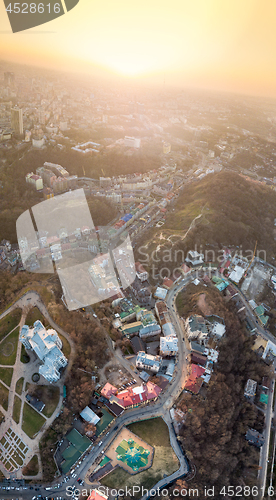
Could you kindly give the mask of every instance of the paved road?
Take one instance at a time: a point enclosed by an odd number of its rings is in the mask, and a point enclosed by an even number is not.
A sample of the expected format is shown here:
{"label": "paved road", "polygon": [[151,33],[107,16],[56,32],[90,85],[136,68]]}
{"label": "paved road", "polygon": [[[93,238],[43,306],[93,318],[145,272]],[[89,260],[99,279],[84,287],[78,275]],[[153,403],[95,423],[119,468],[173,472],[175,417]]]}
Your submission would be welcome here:
{"label": "paved road", "polygon": [[[273,400],[273,396],[275,384],[275,378],[271,382],[269,389],[269,394],[267,408],[265,415],[265,428],[263,434],[265,438],[265,442],[260,451],[260,457],[259,466],[263,468],[259,470],[258,476],[260,491],[263,492],[265,491],[267,473],[268,459],[270,438],[272,417]],[[260,498],[263,498],[264,494],[260,494]]]}

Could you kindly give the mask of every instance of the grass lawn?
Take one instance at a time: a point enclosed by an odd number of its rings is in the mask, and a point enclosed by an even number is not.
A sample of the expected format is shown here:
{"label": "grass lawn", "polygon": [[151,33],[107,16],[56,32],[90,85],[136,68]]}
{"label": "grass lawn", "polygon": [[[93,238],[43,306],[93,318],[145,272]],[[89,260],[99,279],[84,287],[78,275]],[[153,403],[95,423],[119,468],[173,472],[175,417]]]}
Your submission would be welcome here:
{"label": "grass lawn", "polygon": [[19,333],[19,327],[12,332],[12,333],[7,336],[5,340],[1,342],[0,347],[0,364],[9,365],[13,365],[15,362],[17,350]]}
{"label": "grass lawn", "polygon": [[25,324],[32,327],[35,321],[40,320],[45,327],[48,327],[49,325],[49,324],[37,307],[33,307],[28,313],[25,322]]}
{"label": "grass lawn", "polygon": [[54,297],[53,293],[46,288],[48,287],[40,285],[34,282],[33,282],[29,284],[29,289],[36,291],[41,297],[46,307],[49,303],[49,302],[53,301]]}
{"label": "grass lawn", "polygon": [[22,466],[23,464],[23,460],[21,456],[16,452],[13,453],[13,458],[16,462],[19,465],[17,466]]}
{"label": "grass lawn", "polygon": [[59,387],[44,386],[43,389],[43,393],[41,399],[44,402],[45,406],[42,413],[48,418],[52,415],[55,410],[57,406],[59,401],[60,391]]}
{"label": "grass lawn", "polygon": [[22,312],[21,309],[17,308],[12,312],[1,320],[0,323],[0,341],[12,330],[17,326],[20,320]]}
{"label": "grass lawn", "polygon": [[24,377],[21,377],[21,378],[17,380],[15,390],[17,393],[17,394],[21,395],[22,393],[24,381]]}
{"label": "grass lawn", "polygon": [[18,425],[20,418],[21,403],[22,403],[20,398],[19,397],[15,395],[14,401],[13,412],[13,419]]}
{"label": "grass lawn", "polygon": [[71,348],[69,343],[67,339],[62,335],[58,333],[58,335],[60,338],[62,342],[62,351],[65,357],[68,359],[71,352]]}
{"label": "grass lawn", "polygon": [[[122,484],[130,488],[136,485],[150,489],[162,478],[164,474],[169,475],[176,471],[179,467],[179,462],[170,444],[168,428],[164,421],[160,418],[157,418],[131,424],[127,427],[149,444],[154,447],[154,456],[152,466],[148,469],[137,474],[131,475],[119,467],[117,469],[106,476],[100,481],[100,483],[111,488],[120,488]],[[139,498],[139,492],[136,497]],[[107,454],[108,457],[108,449]]]}
{"label": "grass lawn", "polygon": [[0,379],[8,386],[10,386],[12,378],[13,372],[13,368],[2,368],[1,366],[0,371]]}
{"label": "grass lawn", "polygon": [[23,413],[22,430],[32,439],[34,438],[37,433],[41,428],[45,421],[45,418],[41,415],[35,410],[27,403],[24,403]]}
{"label": "grass lawn", "polygon": [[37,455],[34,455],[30,461],[22,470],[23,475],[28,476],[34,476],[38,474],[39,470],[38,458]]}
{"label": "grass lawn", "polygon": [[23,363],[28,363],[30,361],[30,357],[26,350],[24,345],[22,344],[21,350],[21,354],[20,361]]}
{"label": "grass lawn", "polygon": [[8,401],[9,391],[0,381],[0,402],[3,408],[7,411],[8,409]]}
{"label": "grass lawn", "polygon": [[162,418],[153,418],[155,419],[150,419],[134,423],[127,426],[132,432],[138,435],[142,439],[152,446],[157,446],[170,447],[169,432],[166,424]]}

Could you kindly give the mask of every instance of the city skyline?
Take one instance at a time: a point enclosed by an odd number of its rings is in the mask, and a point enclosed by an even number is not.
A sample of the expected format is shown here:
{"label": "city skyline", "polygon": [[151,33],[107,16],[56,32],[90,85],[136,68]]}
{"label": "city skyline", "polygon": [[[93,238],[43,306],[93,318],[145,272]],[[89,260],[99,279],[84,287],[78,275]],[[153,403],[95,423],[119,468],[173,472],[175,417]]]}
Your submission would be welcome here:
{"label": "city skyline", "polygon": [[274,24],[276,5],[271,1],[267,2],[264,9],[258,0],[245,0],[241,5],[237,0],[220,2],[216,0],[192,2],[174,0],[169,3],[164,1],[147,3],[143,1],[138,4],[131,4],[123,0],[116,3],[107,0],[99,4],[84,0],[80,0],[76,7],[64,15],[44,25],[28,30],[13,34],[3,2],[0,3],[0,59],[40,66],[78,72],[96,73],[111,79],[122,78],[132,82],[163,83],[173,86],[183,86],[235,92],[246,94],[276,96],[276,78],[274,49],[276,38]]}

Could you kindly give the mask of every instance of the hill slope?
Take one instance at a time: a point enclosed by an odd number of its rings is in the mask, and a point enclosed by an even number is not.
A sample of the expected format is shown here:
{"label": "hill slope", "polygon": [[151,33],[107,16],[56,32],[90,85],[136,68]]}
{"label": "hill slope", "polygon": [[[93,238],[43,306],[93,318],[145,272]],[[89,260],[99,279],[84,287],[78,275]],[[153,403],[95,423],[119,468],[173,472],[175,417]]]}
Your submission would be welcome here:
{"label": "hill slope", "polygon": [[[182,262],[188,251],[192,249],[205,250],[212,249],[216,252],[224,246],[238,246],[244,255],[249,255],[249,250],[253,251],[257,239],[257,250],[266,252],[260,253],[261,257],[273,262],[276,252],[274,220],[276,216],[276,192],[266,186],[254,183],[235,173],[225,172],[206,176],[203,180],[187,185],[174,205],[174,210],[169,211],[165,225],[161,229],[153,228],[151,232],[141,239],[141,244],[146,243],[149,262],[137,248],[136,257],[149,266],[159,258],[160,262],[156,264],[158,268],[165,266],[172,269]],[[157,256],[152,257],[152,252],[157,248],[159,249]]]}

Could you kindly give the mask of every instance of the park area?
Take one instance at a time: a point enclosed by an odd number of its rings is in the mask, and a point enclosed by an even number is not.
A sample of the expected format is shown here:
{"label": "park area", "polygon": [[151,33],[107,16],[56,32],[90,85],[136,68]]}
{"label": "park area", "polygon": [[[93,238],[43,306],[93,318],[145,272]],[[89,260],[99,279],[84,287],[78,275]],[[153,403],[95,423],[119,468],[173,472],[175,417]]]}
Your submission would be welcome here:
{"label": "park area", "polygon": [[25,444],[15,432],[10,428],[9,428],[0,441],[0,460],[8,471],[12,472],[16,470],[23,465],[24,460],[26,455],[29,450]]}
{"label": "park area", "polygon": [[[154,450],[153,458],[151,467],[147,469],[132,475],[122,469],[122,465],[100,480],[102,485],[118,489],[123,484],[129,488],[136,485],[151,489],[166,473],[167,477],[179,468],[179,462],[170,444],[169,433],[166,423],[160,418],[155,418],[131,424],[127,428],[138,437],[142,440]],[[109,449],[106,456],[110,456]]]}
{"label": "park area", "polygon": [[135,474],[151,467],[154,453],[154,448],[135,434],[125,427],[124,427],[114,440],[106,452],[106,456],[111,459],[112,467],[118,466],[117,465],[125,470],[130,474]]}
{"label": "park area", "polygon": [[32,440],[39,431],[45,422],[45,418],[41,415],[27,403],[24,403],[23,412],[22,429]]}

